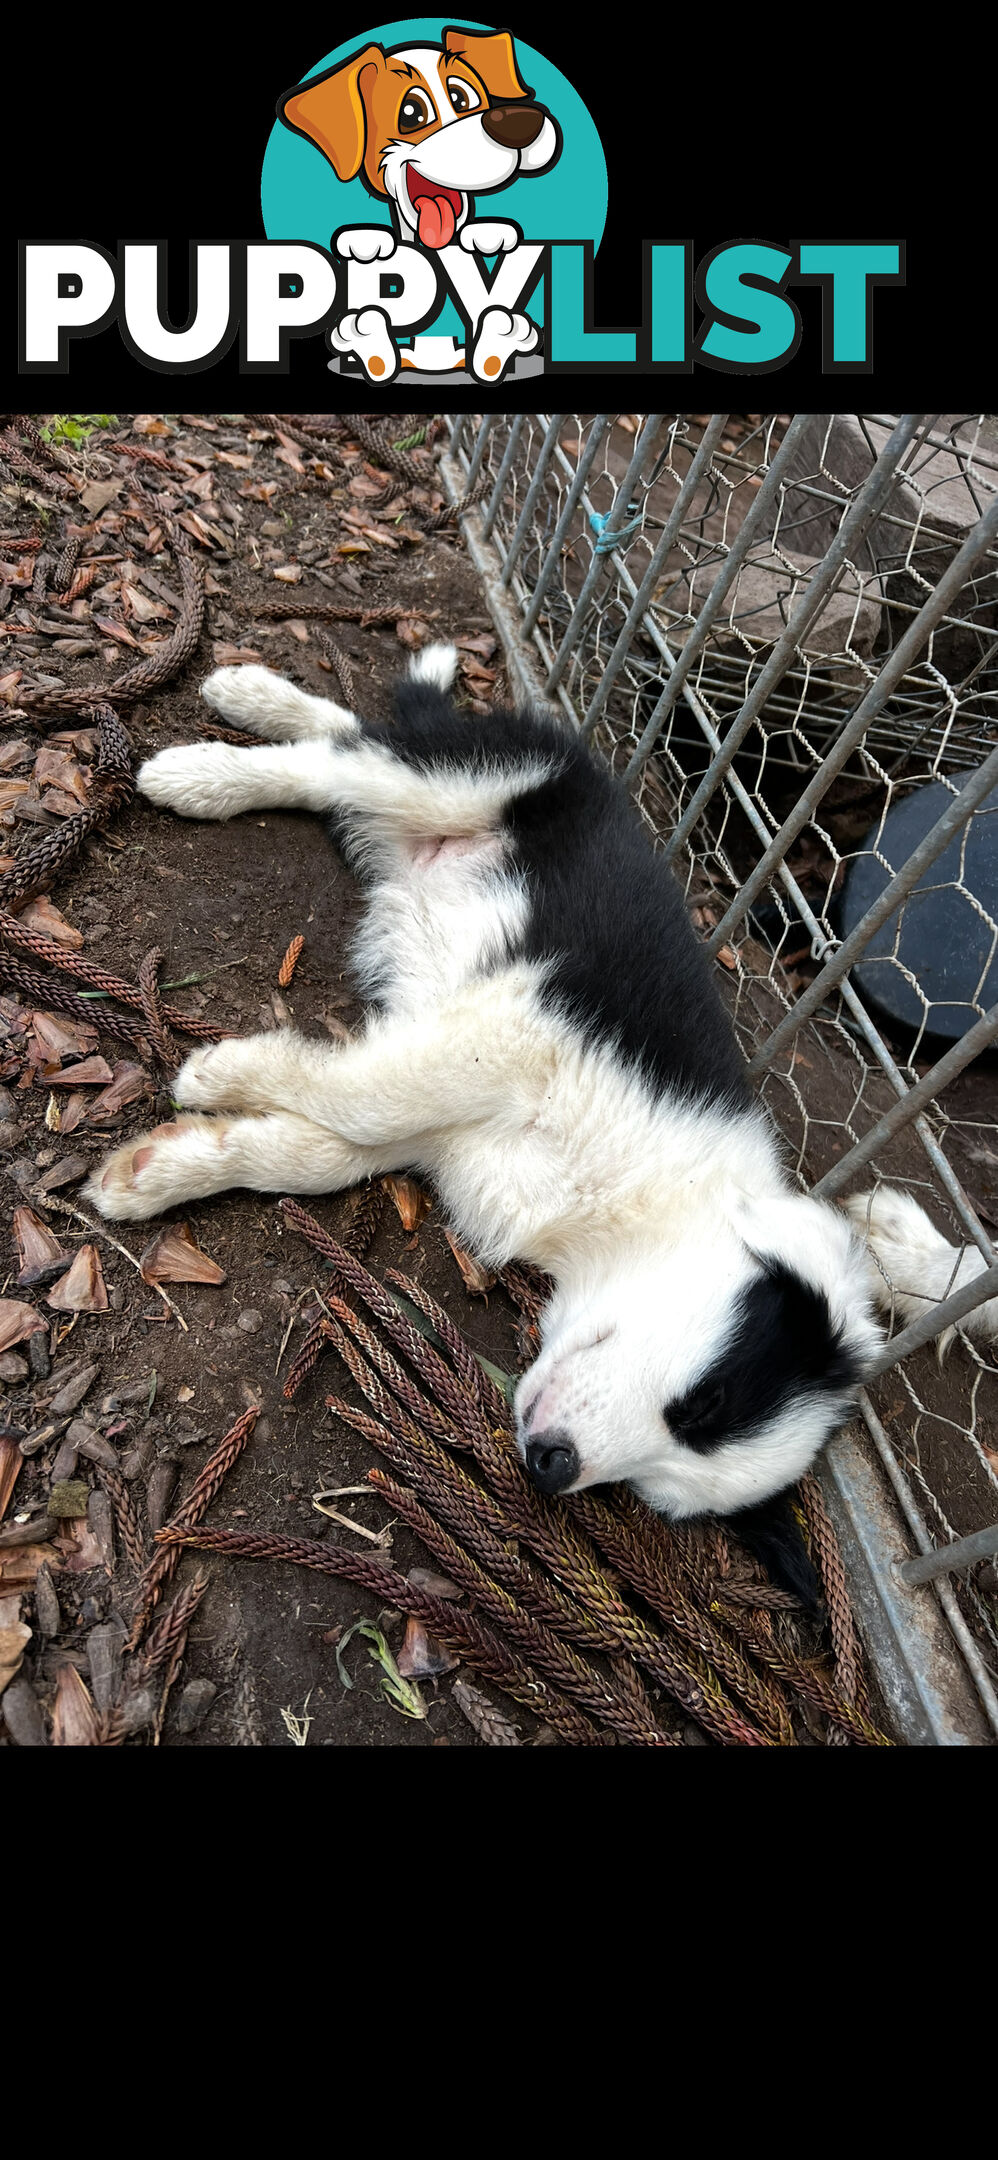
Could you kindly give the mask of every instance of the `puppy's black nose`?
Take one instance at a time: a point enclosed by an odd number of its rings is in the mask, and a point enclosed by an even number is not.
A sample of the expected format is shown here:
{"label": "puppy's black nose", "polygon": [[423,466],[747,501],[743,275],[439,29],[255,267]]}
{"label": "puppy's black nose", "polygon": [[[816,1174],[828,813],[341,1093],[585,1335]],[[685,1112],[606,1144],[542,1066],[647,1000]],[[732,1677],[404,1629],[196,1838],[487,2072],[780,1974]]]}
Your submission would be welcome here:
{"label": "puppy's black nose", "polygon": [[565,1490],[578,1476],[579,1462],[577,1451],[566,1436],[557,1432],[549,1432],[535,1436],[528,1444],[526,1451],[527,1468],[533,1481],[541,1491],[553,1495]]}
{"label": "puppy's black nose", "polygon": [[541,131],[545,115],[539,108],[528,103],[490,108],[483,116],[482,124],[485,134],[505,149],[524,149],[536,140]]}

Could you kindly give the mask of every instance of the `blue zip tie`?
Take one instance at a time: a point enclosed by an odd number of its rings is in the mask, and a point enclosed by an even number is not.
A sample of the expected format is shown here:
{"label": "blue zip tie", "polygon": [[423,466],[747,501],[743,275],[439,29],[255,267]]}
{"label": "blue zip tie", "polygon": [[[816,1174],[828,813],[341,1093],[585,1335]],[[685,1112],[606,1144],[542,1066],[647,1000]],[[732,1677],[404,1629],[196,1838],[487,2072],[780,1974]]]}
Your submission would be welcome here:
{"label": "blue zip tie", "polygon": [[599,554],[606,554],[630,540],[640,528],[642,520],[640,514],[636,516],[625,526],[612,533],[607,533],[606,529],[609,524],[612,513],[599,513],[591,512],[589,518],[591,528],[596,535],[595,552]]}

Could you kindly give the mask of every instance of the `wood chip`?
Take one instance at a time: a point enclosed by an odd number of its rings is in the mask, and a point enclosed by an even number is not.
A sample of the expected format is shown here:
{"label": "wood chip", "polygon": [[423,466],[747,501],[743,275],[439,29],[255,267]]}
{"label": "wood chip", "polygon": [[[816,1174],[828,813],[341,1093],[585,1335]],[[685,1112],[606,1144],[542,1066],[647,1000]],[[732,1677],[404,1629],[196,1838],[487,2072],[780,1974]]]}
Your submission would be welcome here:
{"label": "wood chip", "polygon": [[92,1698],[81,1677],[73,1665],[67,1662],[59,1667],[56,1697],[53,1715],[52,1744],[58,1746],[88,1746],[96,1743],[98,1722],[96,1710]]}

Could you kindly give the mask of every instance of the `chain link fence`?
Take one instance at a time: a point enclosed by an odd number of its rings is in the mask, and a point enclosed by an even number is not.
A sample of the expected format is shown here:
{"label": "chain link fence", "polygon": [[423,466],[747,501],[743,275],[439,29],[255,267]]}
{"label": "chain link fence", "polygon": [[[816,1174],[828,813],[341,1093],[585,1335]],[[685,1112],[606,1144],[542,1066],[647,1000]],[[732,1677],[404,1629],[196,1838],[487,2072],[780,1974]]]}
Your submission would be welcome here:
{"label": "chain link fence", "polygon": [[[967,1311],[998,1292],[998,1079],[990,1050],[998,1027],[998,421],[969,415],[500,415],[455,417],[441,470],[453,501],[472,498],[461,525],[500,631],[514,692],[556,704],[624,777],[655,840],[681,879],[760,1092],[783,1133],[801,1186],[830,1199],[898,1187],[914,1196],[954,1247],[951,1278],[914,1299],[912,1282],[886,1284],[904,1298],[881,1371],[862,1398],[863,1423],[832,1444],[824,1472],[880,1678],[910,1741],[970,1745],[998,1737],[998,1339],[965,1332]],[[957,1329],[942,1363],[935,1344],[947,1325]]]}

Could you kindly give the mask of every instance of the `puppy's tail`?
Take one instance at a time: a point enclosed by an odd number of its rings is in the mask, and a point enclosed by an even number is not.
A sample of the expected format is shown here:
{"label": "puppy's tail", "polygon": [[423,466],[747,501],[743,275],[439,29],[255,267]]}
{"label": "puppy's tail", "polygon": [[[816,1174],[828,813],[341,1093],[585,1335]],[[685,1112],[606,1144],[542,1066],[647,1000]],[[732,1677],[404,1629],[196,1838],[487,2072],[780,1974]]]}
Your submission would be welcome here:
{"label": "puppy's tail", "polygon": [[454,683],[458,665],[458,652],[453,644],[434,643],[425,647],[410,659],[407,671],[408,679],[433,685],[443,692],[449,691]]}

